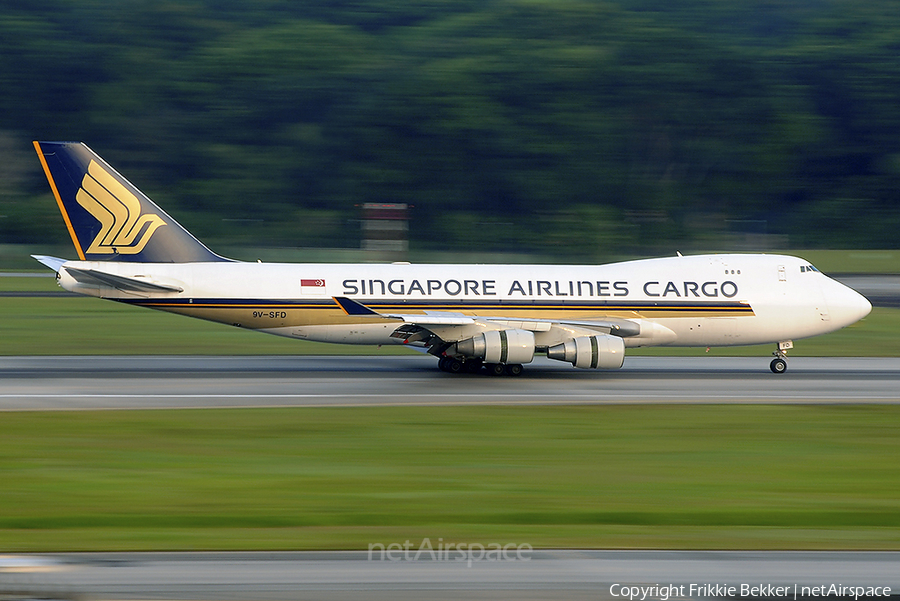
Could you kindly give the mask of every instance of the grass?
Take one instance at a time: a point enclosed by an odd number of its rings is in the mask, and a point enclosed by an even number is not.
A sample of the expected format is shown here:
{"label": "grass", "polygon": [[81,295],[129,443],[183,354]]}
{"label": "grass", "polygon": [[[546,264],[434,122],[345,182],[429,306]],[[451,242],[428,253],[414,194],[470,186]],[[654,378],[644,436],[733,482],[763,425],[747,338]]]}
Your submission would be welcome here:
{"label": "grass", "polygon": [[40,272],[40,277],[22,277],[8,276],[0,277],[0,292],[64,292],[57,284],[52,272],[48,272],[49,278]]}
{"label": "grass", "polygon": [[[314,343],[282,338],[171,314],[121,305],[114,302],[82,297],[46,297],[34,298],[0,297],[0,355],[212,354],[219,355],[310,354],[338,355],[355,354],[408,354],[410,350],[397,346],[376,347]],[[791,356],[900,356],[900,309],[876,308],[867,318],[855,325],[835,333],[797,342]],[[712,348],[710,356],[765,356],[771,352],[770,345],[752,347]],[[649,349],[628,349],[628,355],[670,355],[697,356],[706,354],[704,349]]]}
{"label": "grass", "polygon": [[367,549],[369,544],[416,541],[528,543],[536,547],[627,548],[846,549],[900,549],[900,436],[900,406],[597,406],[593,407],[478,407],[330,408],[22,413],[5,413],[0,430],[0,548],[9,551],[224,549]]}
{"label": "grass", "polygon": [[113,302],[84,297],[34,298],[0,297],[0,355],[46,355],[195,354],[223,355],[308,354],[338,355],[347,354],[409,354],[410,350],[392,346],[378,347],[314,343],[284,338],[166,313],[126,306]]}

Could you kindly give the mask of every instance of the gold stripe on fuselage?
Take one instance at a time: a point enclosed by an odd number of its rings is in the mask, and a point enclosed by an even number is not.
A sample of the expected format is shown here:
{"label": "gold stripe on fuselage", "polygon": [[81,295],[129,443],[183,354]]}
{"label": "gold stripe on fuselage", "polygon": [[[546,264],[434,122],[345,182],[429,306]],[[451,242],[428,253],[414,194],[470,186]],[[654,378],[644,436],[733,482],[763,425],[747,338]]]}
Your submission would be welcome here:
{"label": "gold stripe on fuselage", "polygon": [[[201,301],[191,303],[158,301],[132,301],[128,303],[207,320],[252,329],[374,323],[379,318],[348,315],[338,306],[328,303],[311,304],[274,302],[257,304]],[[714,307],[700,305],[675,307],[656,306],[648,307],[629,307],[623,304],[606,308],[551,305],[539,307],[493,306],[466,307],[453,305],[445,306],[428,304],[428,311],[446,311],[470,317],[539,319],[550,321],[561,320],[624,319],[724,317],[755,316],[750,305]],[[426,314],[423,309],[408,305],[386,305],[378,305],[372,308],[383,313],[402,313],[406,315]]]}

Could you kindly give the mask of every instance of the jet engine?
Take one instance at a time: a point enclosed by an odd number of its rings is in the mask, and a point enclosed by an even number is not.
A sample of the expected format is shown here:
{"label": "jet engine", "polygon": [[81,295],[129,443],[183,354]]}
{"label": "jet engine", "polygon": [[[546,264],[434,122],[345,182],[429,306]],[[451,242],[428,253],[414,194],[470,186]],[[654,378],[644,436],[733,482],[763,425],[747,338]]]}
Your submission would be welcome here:
{"label": "jet engine", "polygon": [[486,331],[472,338],[458,342],[456,346],[458,352],[468,357],[480,358],[489,364],[522,364],[532,362],[535,350],[535,340],[533,331],[517,329],[498,330]]}
{"label": "jet engine", "polygon": [[575,368],[596,369],[617,369],[622,367],[624,359],[624,342],[622,338],[609,335],[594,335],[575,338],[549,348],[546,355],[551,359],[570,362]]}

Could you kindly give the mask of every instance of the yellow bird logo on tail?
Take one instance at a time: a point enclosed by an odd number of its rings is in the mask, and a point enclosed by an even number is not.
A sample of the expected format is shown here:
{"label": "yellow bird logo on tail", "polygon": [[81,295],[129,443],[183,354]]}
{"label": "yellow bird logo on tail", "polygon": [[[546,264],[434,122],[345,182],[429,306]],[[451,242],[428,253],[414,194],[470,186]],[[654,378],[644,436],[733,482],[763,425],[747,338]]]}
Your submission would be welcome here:
{"label": "yellow bird logo on tail", "polygon": [[137,254],[142,251],[155,231],[166,224],[157,214],[141,215],[141,203],[137,197],[108,173],[95,161],[91,160],[76,197],[78,203],[101,223],[101,230],[91,243],[86,253],[111,254]]}

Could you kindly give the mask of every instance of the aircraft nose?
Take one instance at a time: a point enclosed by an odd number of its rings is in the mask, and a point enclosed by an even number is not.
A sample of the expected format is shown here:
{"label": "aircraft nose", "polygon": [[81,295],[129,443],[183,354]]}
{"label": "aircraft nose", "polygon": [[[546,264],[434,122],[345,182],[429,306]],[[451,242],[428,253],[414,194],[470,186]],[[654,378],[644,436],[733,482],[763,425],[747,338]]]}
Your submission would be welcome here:
{"label": "aircraft nose", "polygon": [[826,292],[827,302],[832,318],[849,325],[858,321],[867,316],[872,311],[872,306],[868,299],[848,286],[832,280]]}
{"label": "aircraft nose", "polygon": [[865,297],[857,292],[857,294],[859,305],[858,303],[859,318],[857,319],[862,319],[870,313],[872,309],[872,305],[870,301]]}

